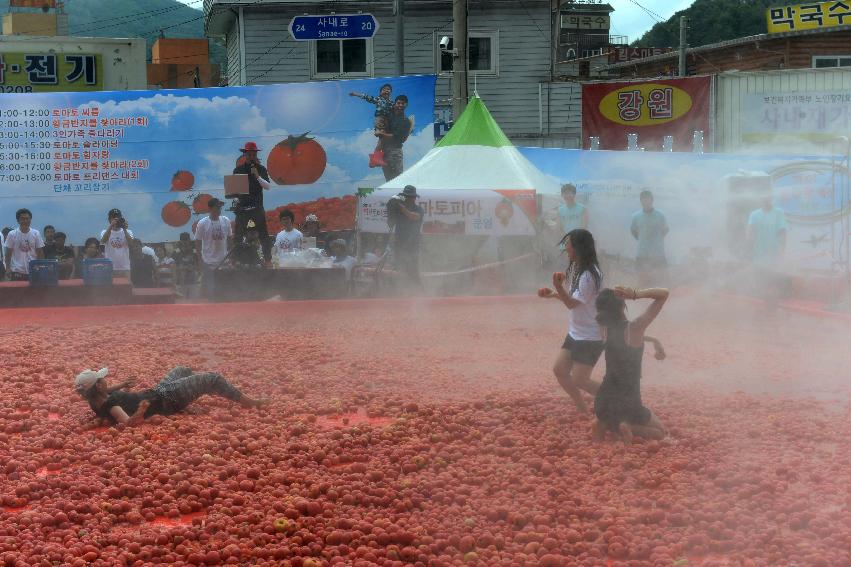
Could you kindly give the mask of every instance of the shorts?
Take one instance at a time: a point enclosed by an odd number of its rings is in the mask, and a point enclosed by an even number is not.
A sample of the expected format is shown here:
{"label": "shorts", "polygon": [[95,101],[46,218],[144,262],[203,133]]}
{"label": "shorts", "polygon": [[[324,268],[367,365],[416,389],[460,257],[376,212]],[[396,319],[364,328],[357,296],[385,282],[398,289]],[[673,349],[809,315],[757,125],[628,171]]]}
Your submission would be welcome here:
{"label": "shorts", "polygon": [[594,366],[599,359],[604,349],[604,342],[592,340],[576,340],[568,333],[561,348],[568,350],[571,354],[573,362],[590,366]]}

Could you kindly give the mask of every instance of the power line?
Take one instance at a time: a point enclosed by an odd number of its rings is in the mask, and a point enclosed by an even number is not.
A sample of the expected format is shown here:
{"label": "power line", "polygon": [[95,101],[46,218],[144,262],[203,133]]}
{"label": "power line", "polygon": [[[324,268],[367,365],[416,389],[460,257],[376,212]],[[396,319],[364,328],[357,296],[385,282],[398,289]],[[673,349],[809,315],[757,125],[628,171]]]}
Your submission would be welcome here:
{"label": "power line", "polygon": [[658,14],[642,5],[636,0],[628,0],[632,3],[637,6],[642,10],[649,15],[658,22],[661,23],[663,22],[662,17]]}
{"label": "power line", "polygon": [[[677,38],[679,33],[677,29],[676,33],[670,29],[671,23],[661,20],[659,15],[645,7],[636,0],[628,0],[643,10],[655,20],[657,21],[657,24]],[[723,70],[711,61],[701,54],[693,50],[691,53],[694,57],[700,58],[718,72],[722,72]]]}
{"label": "power line", "polygon": [[542,37],[548,41],[552,41],[552,38],[542,30],[537,21],[532,15],[527,7],[523,1],[524,0],[519,0],[520,5],[526,13],[529,19],[533,22],[535,26],[538,30]]}

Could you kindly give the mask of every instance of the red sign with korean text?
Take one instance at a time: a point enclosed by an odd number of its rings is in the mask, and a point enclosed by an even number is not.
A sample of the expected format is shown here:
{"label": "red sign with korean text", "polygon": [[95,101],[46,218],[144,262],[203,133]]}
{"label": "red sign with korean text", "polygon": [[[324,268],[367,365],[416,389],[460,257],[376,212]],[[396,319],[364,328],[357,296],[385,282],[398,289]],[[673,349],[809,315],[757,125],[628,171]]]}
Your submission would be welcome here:
{"label": "red sign with korean text", "polygon": [[709,76],[677,79],[663,79],[634,82],[587,83],[582,85],[582,113],[583,147],[590,148],[590,137],[600,137],[600,149],[613,150],[627,150],[627,134],[638,134],[638,146],[651,151],[661,150],[664,136],[673,135],[673,151],[691,151],[694,131],[699,130],[704,131],[704,144],[709,147],[711,138],[710,123],[710,100],[711,80]]}
{"label": "red sign with korean text", "polygon": [[616,63],[625,62],[668,53],[674,50],[670,47],[632,47],[628,46],[614,49],[609,52],[609,63]]}
{"label": "red sign with korean text", "polygon": [[56,0],[10,0],[9,4],[11,8],[12,7],[20,7],[41,8],[45,7],[52,8],[56,8]]}

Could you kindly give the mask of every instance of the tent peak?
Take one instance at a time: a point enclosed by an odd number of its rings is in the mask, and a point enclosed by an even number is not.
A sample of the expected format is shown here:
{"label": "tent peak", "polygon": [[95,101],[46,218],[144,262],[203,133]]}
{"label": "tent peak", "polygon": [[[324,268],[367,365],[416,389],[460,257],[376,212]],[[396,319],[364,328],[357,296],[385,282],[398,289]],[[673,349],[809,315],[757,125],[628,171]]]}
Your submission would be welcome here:
{"label": "tent peak", "polygon": [[463,145],[472,145],[498,147],[508,146],[512,145],[477,94],[473,95],[464,111],[443,139],[438,142],[434,147],[445,147]]}

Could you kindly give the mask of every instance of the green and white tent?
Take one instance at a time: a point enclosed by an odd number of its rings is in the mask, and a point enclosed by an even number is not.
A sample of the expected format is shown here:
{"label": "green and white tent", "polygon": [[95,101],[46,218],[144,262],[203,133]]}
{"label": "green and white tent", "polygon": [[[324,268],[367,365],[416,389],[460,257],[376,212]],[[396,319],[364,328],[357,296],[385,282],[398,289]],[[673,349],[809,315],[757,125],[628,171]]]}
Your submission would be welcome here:
{"label": "green and white tent", "polygon": [[421,190],[535,190],[539,193],[558,193],[558,183],[541,172],[514,147],[493,118],[481,99],[475,96],[450,130],[423,158],[396,178],[381,185],[379,189],[400,189],[409,184]]}

